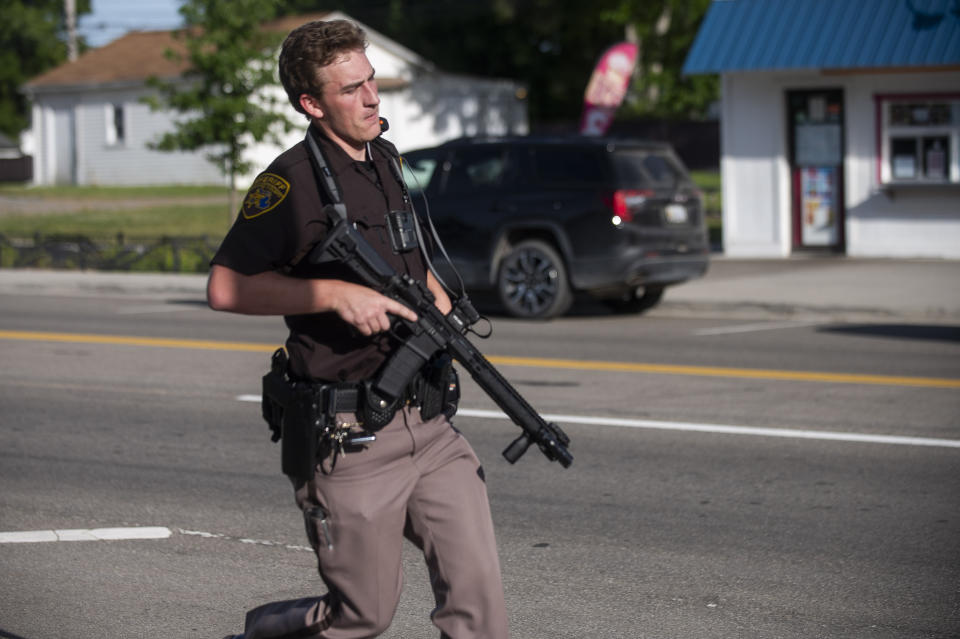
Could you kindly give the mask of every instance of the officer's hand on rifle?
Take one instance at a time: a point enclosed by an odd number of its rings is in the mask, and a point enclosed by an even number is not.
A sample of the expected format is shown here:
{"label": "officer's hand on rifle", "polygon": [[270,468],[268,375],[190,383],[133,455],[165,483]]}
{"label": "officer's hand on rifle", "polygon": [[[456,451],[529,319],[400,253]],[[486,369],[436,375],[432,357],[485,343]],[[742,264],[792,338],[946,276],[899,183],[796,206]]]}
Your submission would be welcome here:
{"label": "officer's hand on rifle", "polygon": [[417,321],[417,314],[408,307],[365,286],[341,281],[336,281],[336,290],[331,300],[331,308],[346,322],[358,330],[361,334],[368,336],[389,330],[391,325],[389,314],[412,321]]}
{"label": "officer's hand on rifle", "polygon": [[435,300],[435,306],[445,315],[451,311],[452,307],[452,303],[447,293],[431,272],[428,272],[426,282],[428,288],[434,296]]}

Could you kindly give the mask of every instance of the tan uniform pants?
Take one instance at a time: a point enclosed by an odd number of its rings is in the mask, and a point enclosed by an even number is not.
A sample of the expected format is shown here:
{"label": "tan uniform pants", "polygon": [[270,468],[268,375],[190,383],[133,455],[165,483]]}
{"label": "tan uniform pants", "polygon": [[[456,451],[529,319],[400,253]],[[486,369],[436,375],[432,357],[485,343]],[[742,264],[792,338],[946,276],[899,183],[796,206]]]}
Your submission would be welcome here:
{"label": "tan uniform pants", "polygon": [[421,424],[418,409],[405,409],[377,434],[377,440],[361,451],[341,454],[331,474],[316,473],[315,479],[296,489],[297,504],[315,517],[306,517],[309,535],[317,553],[319,572],[329,590],[326,596],[266,604],[247,613],[245,639],[317,638],[340,639],[375,637],[388,629],[399,601],[402,584],[401,554],[404,536],[423,551],[436,601],[432,619],[444,639],[507,639],[508,631],[501,578],[492,522],[481,466],[469,444],[442,416]]}

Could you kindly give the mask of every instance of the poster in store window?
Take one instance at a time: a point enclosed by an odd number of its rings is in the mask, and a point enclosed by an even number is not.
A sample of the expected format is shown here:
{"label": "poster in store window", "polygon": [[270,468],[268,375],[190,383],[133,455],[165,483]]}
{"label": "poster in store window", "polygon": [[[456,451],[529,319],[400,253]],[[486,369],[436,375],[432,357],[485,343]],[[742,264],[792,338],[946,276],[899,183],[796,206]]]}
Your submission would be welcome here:
{"label": "poster in store window", "polygon": [[837,164],[842,162],[842,129],[839,124],[829,123],[819,124],[800,124],[795,127],[795,163],[801,165],[808,165]]}
{"label": "poster in store window", "polygon": [[801,169],[801,237],[803,246],[832,246],[838,244],[838,213],[836,169],[832,167],[810,167]]}

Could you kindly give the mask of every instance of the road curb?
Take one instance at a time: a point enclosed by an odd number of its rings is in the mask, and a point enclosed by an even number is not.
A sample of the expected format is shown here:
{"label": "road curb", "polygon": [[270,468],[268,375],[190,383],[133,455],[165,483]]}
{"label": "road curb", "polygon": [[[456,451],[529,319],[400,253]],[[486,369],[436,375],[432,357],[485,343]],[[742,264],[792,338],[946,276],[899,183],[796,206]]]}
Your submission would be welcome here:
{"label": "road curb", "polygon": [[[861,280],[851,279],[844,284],[866,294],[855,295],[836,290],[820,290],[808,281],[800,281],[795,272],[767,273],[762,267],[746,276],[692,282],[669,289],[663,302],[644,314],[653,317],[711,317],[739,320],[782,320],[828,322],[909,322],[939,324],[960,324],[960,305],[948,291],[954,284],[951,271],[939,271],[929,293],[915,294],[908,300],[891,285],[889,273],[879,269],[875,275],[860,274]],[[205,300],[207,274],[143,273],[23,269],[0,269],[0,293],[25,295],[127,297]]]}
{"label": "road curb", "polygon": [[902,321],[947,324],[960,323],[960,313],[936,308],[921,310],[915,309],[893,310],[886,308],[854,307],[842,307],[834,305],[823,305],[753,302],[749,301],[724,303],[687,301],[677,302],[665,301],[647,313],[652,317],[711,317],[741,320],[785,320],[803,322],[885,322]]}
{"label": "road curb", "polygon": [[145,297],[168,296],[193,296],[204,298],[207,278],[205,274],[107,272],[91,271],[51,271],[27,269],[0,269],[0,292],[20,294],[67,295],[129,296]]}

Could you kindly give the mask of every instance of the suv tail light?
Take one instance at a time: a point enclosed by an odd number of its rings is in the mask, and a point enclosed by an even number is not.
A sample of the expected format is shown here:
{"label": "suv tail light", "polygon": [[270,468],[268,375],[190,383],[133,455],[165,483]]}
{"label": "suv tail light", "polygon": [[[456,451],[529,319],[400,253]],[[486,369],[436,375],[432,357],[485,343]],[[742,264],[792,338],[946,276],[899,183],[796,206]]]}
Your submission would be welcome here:
{"label": "suv tail light", "polygon": [[613,225],[618,225],[633,221],[633,211],[641,206],[646,200],[654,195],[653,191],[649,190],[621,189],[614,191],[612,195],[604,198],[605,204],[611,211],[613,215],[612,219]]}

